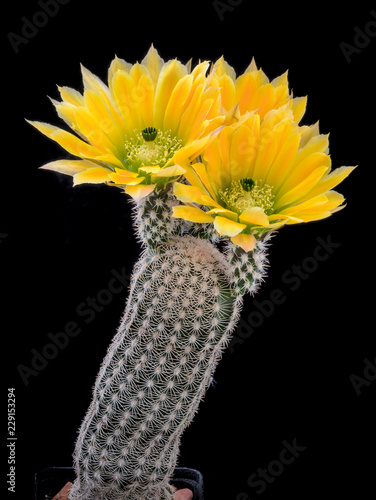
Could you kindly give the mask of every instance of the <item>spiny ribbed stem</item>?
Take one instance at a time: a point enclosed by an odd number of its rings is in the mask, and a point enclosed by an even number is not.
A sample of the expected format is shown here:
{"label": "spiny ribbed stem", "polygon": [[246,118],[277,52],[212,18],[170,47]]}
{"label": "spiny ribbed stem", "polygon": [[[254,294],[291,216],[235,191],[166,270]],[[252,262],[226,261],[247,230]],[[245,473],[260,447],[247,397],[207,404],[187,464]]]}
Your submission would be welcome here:
{"label": "spiny ribbed stem", "polygon": [[122,322],[104,360],[94,388],[92,401],[80,430],[74,456],[77,478],[69,494],[69,500],[173,500],[173,492],[170,482],[177,460],[181,435],[192,419],[211,381],[216,366],[237,322],[244,292],[254,291],[263,274],[265,265],[265,243],[258,243],[253,251],[248,253],[229,243],[225,255],[206,239],[196,224],[184,225],[183,221],[171,217],[171,208],[176,202],[167,189],[152,194],[136,206],[134,218],[137,232],[144,250],[132,276],[130,293]]}
{"label": "spiny ribbed stem", "polygon": [[173,239],[154,256],[147,251],[136,267],[126,311],[123,320],[104,361],[94,389],[93,400],[81,429],[75,455],[77,478],[69,499],[142,500],[171,500],[173,496],[168,485],[176,464],[181,434],[191,421],[208,386],[222,352],[230,339],[230,333],[236,323],[242,299],[233,297],[227,276],[225,259],[210,243],[188,236]]}

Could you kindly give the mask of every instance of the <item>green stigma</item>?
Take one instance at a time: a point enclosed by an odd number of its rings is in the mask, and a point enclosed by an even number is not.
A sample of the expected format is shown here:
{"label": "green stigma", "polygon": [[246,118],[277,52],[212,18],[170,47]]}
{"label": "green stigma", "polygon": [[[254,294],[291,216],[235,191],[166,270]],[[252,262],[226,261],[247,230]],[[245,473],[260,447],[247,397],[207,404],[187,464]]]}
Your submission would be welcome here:
{"label": "green stigma", "polygon": [[241,185],[244,190],[244,191],[249,192],[251,191],[255,184],[255,180],[254,182],[251,178],[245,178],[241,180],[240,181]]}
{"label": "green stigma", "polygon": [[250,178],[245,178],[238,181],[232,181],[230,187],[223,190],[219,190],[219,195],[221,199],[226,205],[228,209],[239,214],[252,207],[260,207],[269,215],[273,206],[274,196],[272,192],[272,187],[266,184],[262,184],[262,180],[254,181]]}
{"label": "green stigma", "polygon": [[148,142],[150,142],[154,141],[157,136],[159,130],[154,127],[145,127],[147,128],[143,129],[141,133],[144,140]]}
{"label": "green stigma", "polygon": [[163,168],[166,164],[182,146],[182,140],[172,135],[171,130],[163,132],[153,127],[148,127],[139,132],[135,131],[135,135],[125,141],[124,162],[126,168],[131,171],[138,172],[139,168],[147,166],[157,166]]}

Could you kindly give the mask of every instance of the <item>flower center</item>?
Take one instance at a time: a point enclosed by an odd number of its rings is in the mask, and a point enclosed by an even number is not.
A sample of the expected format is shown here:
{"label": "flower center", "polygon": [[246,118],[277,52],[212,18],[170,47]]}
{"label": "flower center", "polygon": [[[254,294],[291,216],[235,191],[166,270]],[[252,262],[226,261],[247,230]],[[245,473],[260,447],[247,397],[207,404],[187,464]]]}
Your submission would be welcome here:
{"label": "flower center", "polygon": [[136,133],[135,137],[129,139],[125,141],[125,162],[126,166],[130,171],[137,172],[140,167],[151,166],[158,166],[162,168],[174,155],[182,146],[182,140],[172,135],[170,131],[163,132],[153,127],[147,127],[140,133]]}
{"label": "flower center", "polygon": [[260,207],[267,213],[273,206],[274,195],[272,193],[272,187],[266,184],[262,184],[262,180],[254,181],[250,178],[246,178],[238,181],[232,181],[230,187],[223,190],[219,190],[219,196],[225,203],[229,209],[239,214],[239,215],[245,210],[254,207]]}

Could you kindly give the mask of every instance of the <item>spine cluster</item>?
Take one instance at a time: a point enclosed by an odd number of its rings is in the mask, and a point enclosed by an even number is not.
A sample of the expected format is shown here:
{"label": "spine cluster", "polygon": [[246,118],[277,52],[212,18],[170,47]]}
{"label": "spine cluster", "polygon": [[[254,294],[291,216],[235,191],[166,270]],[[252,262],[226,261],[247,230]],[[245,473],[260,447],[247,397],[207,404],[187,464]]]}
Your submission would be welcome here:
{"label": "spine cluster", "polygon": [[[212,379],[213,373],[224,349],[230,340],[232,330],[236,326],[242,303],[242,290],[251,290],[259,278],[260,268],[256,254],[247,260],[230,247],[226,256],[207,240],[188,234],[180,235],[185,230],[170,217],[169,200],[160,202],[156,195],[139,207],[139,213],[135,218],[145,249],[134,270],[129,297],[122,321],[103,362],[94,387],[92,401],[80,430],[74,455],[77,478],[70,492],[69,500],[125,500],[173,500],[173,492],[170,481],[177,462],[181,435],[192,419]],[[237,274],[237,283],[229,278],[235,270]],[[159,221],[167,218],[163,228]],[[155,238],[158,234],[161,239],[156,245]]]}

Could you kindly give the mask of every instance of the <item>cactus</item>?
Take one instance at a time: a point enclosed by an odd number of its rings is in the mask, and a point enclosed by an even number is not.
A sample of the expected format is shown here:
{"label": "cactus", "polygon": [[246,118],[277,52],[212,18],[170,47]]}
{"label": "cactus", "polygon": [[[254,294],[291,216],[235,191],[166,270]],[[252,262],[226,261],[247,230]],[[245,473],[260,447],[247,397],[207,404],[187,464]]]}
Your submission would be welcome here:
{"label": "cactus", "polygon": [[42,168],[74,176],[74,184],[101,183],[119,187],[134,200],[134,223],[143,251],[134,271],[124,316],[103,363],[93,390],[93,398],[79,433],[74,458],[77,478],[69,494],[69,500],[171,500],[174,492],[170,482],[177,460],[180,437],[191,421],[212,378],[216,366],[237,322],[244,293],[255,294],[267,267],[266,250],[271,233],[285,226],[323,219],[344,208],[344,197],[332,189],[352,172],[353,166],[331,171],[328,137],[320,134],[317,125],[299,126],[306,104],[306,98],[293,98],[284,75],[270,82],[253,61],[241,77],[222,57],[207,74],[209,62],[182,65],[177,59],[164,62],[152,45],[141,64],[132,65],[115,57],[109,69],[107,86],[83,67],[84,94],[67,87],[58,88],[63,101],[54,103],[59,115],[80,138],[54,126],[41,122],[29,122],[80,160],[59,160],[45,164]]}
{"label": "cactus", "polygon": [[[175,202],[167,190],[152,195],[135,206],[135,223],[138,236],[144,247],[141,257],[134,269],[127,306],[123,318],[102,365],[95,384],[92,401],[80,430],[75,451],[75,466],[77,477],[69,496],[70,500],[87,499],[169,500],[173,498],[173,489],[169,483],[177,461],[180,438],[184,430],[192,420],[205,393],[212,380],[213,373],[223,351],[230,339],[240,313],[243,292],[254,290],[261,278],[265,264],[265,245],[260,242],[254,252],[239,252],[230,245],[226,254],[222,253],[208,240],[199,236],[194,223],[184,227],[181,221],[171,218],[171,208]],[[160,238],[158,244],[153,236],[158,234]]]}

